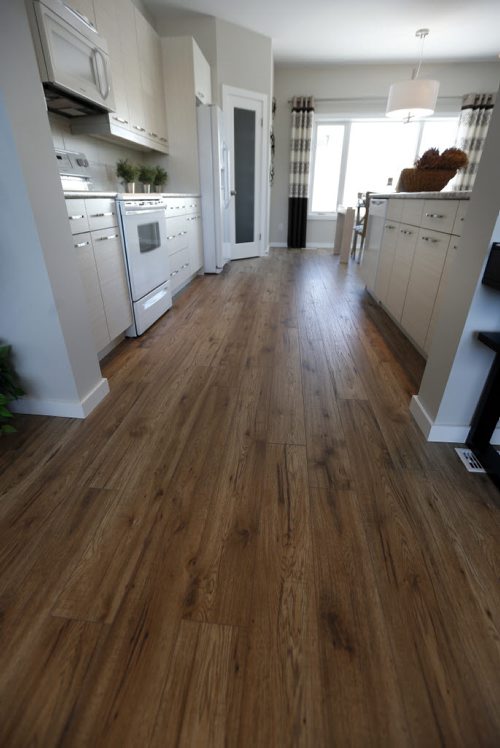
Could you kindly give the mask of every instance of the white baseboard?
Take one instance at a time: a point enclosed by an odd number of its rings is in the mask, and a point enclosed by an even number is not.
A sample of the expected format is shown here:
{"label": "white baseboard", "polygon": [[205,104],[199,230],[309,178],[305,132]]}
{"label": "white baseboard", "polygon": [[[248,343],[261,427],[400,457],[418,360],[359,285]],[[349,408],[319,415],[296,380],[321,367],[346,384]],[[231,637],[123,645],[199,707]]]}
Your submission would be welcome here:
{"label": "white baseboard", "polygon": [[[323,243],[307,243],[305,249],[329,249],[333,251],[333,244],[329,243],[321,242]],[[269,246],[272,248],[287,248],[287,243],[282,242],[278,243],[274,242]]]}
{"label": "white baseboard", "polygon": [[109,385],[107,379],[101,378],[100,382],[80,401],[49,400],[43,399],[24,397],[9,404],[9,409],[14,412],[35,415],[40,415],[83,419],[87,417],[109,392]]}
{"label": "white baseboard", "polygon": [[[426,437],[427,441],[434,442],[438,442],[457,443],[464,444],[470,429],[470,425],[463,425],[435,424],[422,404],[417,396],[413,396],[410,405],[410,411],[419,427]],[[491,439],[491,444],[496,445],[500,445],[500,428],[496,428]]]}

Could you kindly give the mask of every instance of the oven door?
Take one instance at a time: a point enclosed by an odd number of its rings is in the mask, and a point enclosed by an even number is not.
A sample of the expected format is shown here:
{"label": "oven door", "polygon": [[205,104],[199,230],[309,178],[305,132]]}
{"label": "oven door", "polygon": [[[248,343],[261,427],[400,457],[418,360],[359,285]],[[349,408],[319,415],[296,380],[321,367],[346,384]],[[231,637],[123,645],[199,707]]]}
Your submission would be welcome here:
{"label": "oven door", "polygon": [[169,260],[164,213],[164,208],[136,209],[122,205],[121,210],[122,229],[132,298],[134,302],[139,300],[151,291],[167,281],[169,274]]}

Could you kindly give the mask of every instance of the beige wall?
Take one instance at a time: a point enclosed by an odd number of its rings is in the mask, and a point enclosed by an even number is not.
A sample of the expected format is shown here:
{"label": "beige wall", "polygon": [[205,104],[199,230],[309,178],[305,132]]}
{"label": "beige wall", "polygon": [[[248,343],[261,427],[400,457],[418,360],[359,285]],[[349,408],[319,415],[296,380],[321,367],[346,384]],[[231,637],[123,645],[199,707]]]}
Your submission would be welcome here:
{"label": "beige wall", "polygon": [[[276,244],[287,242],[288,175],[290,128],[290,109],[288,101],[293,95],[313,95],[317,98],[330,98],[344,101],[319,104],[318,111],[348,115],[355,109],[362,111],[367,108],[375,115],[384,116],[388,91],[390,83],[410,77],[411,69],[409,65],[356,65],[316,66],[283,66],[277,65],[275,69],[274,94],[277,100],[277,107],[275,123],[276,147],[275,178],[271,193],[270,242]],[[465,93],[473,91],[496,91],[500,80],[500,64],[496,62],[486,63],[464,63],[425,65],[421,74],[440,81],[440,95],[438,106],[440,111],[458,111],[461,97]],[[327,241],[333,242],[335,227],[334,221],[311,221],[308,227],[308,243],[317,245]],[[353,98],[362,100],[354,102],[344,100]]]}

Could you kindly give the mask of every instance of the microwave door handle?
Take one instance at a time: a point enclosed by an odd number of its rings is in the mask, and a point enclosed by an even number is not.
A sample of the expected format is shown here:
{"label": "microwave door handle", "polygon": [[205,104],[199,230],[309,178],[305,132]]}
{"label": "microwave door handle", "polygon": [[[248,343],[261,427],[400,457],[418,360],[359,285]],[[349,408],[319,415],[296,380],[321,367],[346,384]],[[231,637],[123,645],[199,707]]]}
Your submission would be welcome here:
{"label": "microwave door handle", "polygon": [[64,8],[72,14],[82,22],[92,31],[96,34],[96,29],[94,25],[90,19],[78,11],[68,5],[63,1]]}
{"label": "microwave door handle", "polygon": [[95,72],[98,82],[99,91],[103,99],[106,99],[109,93],[109,86],[106,69],[106,62],[102,52],[98,48],[94,48],[93,53],[93,60]]}

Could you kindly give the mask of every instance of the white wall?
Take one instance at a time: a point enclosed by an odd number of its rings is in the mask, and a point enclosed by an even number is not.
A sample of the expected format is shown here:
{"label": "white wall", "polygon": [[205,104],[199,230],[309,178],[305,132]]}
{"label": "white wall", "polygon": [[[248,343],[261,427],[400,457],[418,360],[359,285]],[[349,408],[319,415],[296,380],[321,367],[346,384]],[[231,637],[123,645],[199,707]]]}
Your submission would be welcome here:
{"label": "white wall", "polygon": [[92,338],[83,288],[72,246],[72,239],[55,158],[47,114],[24,3],[9,3],[2,6],[2,22],[0,26],[0,89],[2,93],[1,126],[0,215],[0,337],[13,345],[16,364],[29,397],[19,405],[23,411],[81,417],[105,395],[108,389],[106,380],[102,379]]}
{"label": "white wall", "polygon": [[272,39],[216,18],[217,61],[216,74],[216,94],[218,103],[222,105],[222,86],[226,85],[249,90],[272,96],[273,70]]}
{"label": "white wall", "polygon": [[[127,158],[133,163],[140,164],[145,163],[149,157],[143,152],[94,137],[87,135],[76,135],[71,132],[71,120],[59,115],[49,114],[49,120],[54,147],[69,150],[85,153],[89,162],[89,167],[84,171],[92,180],[92,190],[123,191],[123,185],[116,176],[116,164],[119,159]],[[151,163],[161,162],[162,153],[151,157]]]}
{"label": "white wall", "polygon": [[[427,364],[419,393],[412,403],[412,411],[427,436],[434,441],[465,441],[474,411],[494,354],[476,339],[477,330],[500,331],[500,292],[481,285],[481,281],[492,241],[500,241],[500,182],[499,178],[500,148],[500,107],[496,107],[493,112],[489,130],[474,186],[455,263],[452,267],[440,317],[437,324]],[[500,444],[500,430],[493,441]]]}
{"label": "white wall", "polygon": [[[375,115],[384,116],[390,83],[410,77],[411,69],[409,65],[357,65],[313,66],[283,66],[277,65],[275,69],[274,92],[277,102],[275,125],[276,147],[275,178],[271,193],[271,214],[270,237],[271,244],[286,243],[287,235],[289,148],[290,134],[290,106],[288,101],[294,95],[313,95],[317,98],[333,98],[335,102],[318,104],[318,112],[350,115],[355,110],[362,111],[367,109]],[[464,63],[423,65],[422,75],[440,80],[440,99],[438,103],[440,111],[458,111],[462,94],[472,91],[496,91],[500,80],[500,64],[493,63]],[[316,244],[328,241],[333,244],[335,221],[310,221],[308,227],[308,243]],[[351,98],[366,100],[360,102],[344,101]]]}

